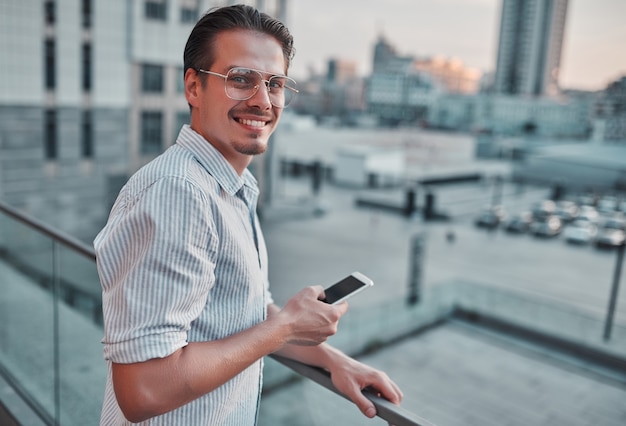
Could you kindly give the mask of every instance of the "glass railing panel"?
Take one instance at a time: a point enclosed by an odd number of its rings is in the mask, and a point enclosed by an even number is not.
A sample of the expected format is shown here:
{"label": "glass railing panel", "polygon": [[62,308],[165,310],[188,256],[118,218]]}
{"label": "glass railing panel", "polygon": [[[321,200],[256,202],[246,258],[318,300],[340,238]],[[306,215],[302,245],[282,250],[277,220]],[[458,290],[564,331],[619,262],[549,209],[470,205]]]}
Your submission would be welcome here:
{"label": "glass railing panel", "polygon": [[604,340],[604,329],[606,321],[606,316],[595,311],[538,296],[466,281],[457,281],[448,285],[450,291],[454,296],[455,304],[465,309],[474,311],[494,317],[528,329],[566,340],[623,358],[626,357],[626,324],[620,321],[613,321],[612,326],[612,331],[610,340]]}
{"label": "glass railing panel", "polygon": [[[0,205],[0,291],[0,372],[46,424],[73,425],[98,424],[106,375],[106,366],[103,360],[100,341],[102,337],[101,294],[93,250],[84,244],[58,233],[44,224],[25,217],[7,206]],[[358,416],[359,421],[363,419],[352,403],[339,398],[328,390],[333,387],[328,380],[316,378],[311,384],[314,390],[302,389],[298,391],[302,395],[312,393],[304,402],[318,398],[312,392],[326,392],[329,400],[322,405]],[[399,425],[427,424],[413,421],[410,413],[399,411],[384,401],[375,402],[384,412],[385,418],[401,419]],[[305,366],[303,371],[290,365],[289,369],[277,364],[281,370],[275,379],[282,383],[285,375],[299,377],[292,369],[310,379],[310,367]],[[356,322],[349,326],[366,339],[381,330],[354,329],[360,323],[355,313]],[[348,339],[342,346],[362,349],[361,340]],[[396,307],[385,306],[377,314],[382,318],[390,319],[389,312]],[[269,384],[273,373],[265,371]]]}
{"label": "glass railing panel", "polygon": [[13,379],[31,406],[35,407],[43,417],[54,418],[56,409],[55,376],[55,306],[53,302],[53,241],[29,227],[6,216],[0,214],[0,259],[2,296],[0,300],[0,363]]}
{"label": "glass railing panel", "polygon": [[102,337],[101,293],[94,260],[65,246],[58,241],[44,235],[38,230],[7,215],[0,214],[0,312],[0,365],[20,394],[43,420],[51,424],[74,425],[98,424],[106,373],[100,341]]}
{"label": "glass railing panel", "polygon": [[102,297],[100,284],[96,264],[94,259],[60,245],[60,259],[61,295],[66,304],[81,313],[88,319],[97,324],[102,324],[102,308],[101,303]]}
{"label": "glass railing panel", "polygon": [[106,378],[106,366],[103,359],[101,341],[103,334],[101,323],[101,296],[95,261],[60,245],[59,252],[59,265],[60,297],[58,310],[59,324],[58,340],[59,362],[59,394],[61,424],[69,426],[91,425],[98,424]]}

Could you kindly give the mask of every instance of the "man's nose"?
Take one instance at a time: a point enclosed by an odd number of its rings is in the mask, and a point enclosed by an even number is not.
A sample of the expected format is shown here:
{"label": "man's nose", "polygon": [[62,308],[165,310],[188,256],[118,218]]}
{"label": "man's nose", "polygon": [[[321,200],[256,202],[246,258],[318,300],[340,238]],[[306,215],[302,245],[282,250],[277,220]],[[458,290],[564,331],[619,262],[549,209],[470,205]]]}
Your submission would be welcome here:
{"label": "man's nose", "polygon": [[255,93],[248,101],[250,105],[256,106],[262,109],[268,109],[272,107],[272,104],[270,98],[270,94],[269,81],[265,80],[261,80],[257,86],[257,89]]}

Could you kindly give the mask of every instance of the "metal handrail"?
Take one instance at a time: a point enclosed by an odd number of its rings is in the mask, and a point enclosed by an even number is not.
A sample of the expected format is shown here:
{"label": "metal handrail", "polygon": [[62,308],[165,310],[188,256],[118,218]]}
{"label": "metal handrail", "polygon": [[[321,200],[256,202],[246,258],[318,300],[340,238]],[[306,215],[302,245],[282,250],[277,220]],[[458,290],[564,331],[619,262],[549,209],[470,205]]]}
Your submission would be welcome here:
{"label": "metal handrail", "polygon": [[[81,241],[58,230],[11,207],[0,201],[0,211],[14,219],[40,232],[46,236],[95,262],[96,256],[94,249]],[[378,417],[396,426],[434,426],[433,424],[402,408],[366,390],[363,394],[375,405]],[[324,370],[296,361],[276,355],[270,355],[270,357],[301,375],[315,382],[342,397],[348,399],[345,395],[338,391],[331,381],[329,373]]]}
{"label": "metal handrail", "polygon": [[[434,424],[382,398],[367,390],[363,390],[363,395],[373,403],[377,411],[377,416],[395,426],[434,426]],[[303,376],[315,382],[342,397],[348,400],[350,399],[338,391],[332,382],[329,373],[325,370],[296,361],[276,355],[270,355],[270,357]]]}
{"label": "metal handrail", "polygon": [[38,231],[57,242],[88,258],[95,260],[96,257],[94,249],[81,241],[69,235],[65,234],[42,222],[25,214],[10,206],[0,201],[0,212],[2,212],[16,220]]}

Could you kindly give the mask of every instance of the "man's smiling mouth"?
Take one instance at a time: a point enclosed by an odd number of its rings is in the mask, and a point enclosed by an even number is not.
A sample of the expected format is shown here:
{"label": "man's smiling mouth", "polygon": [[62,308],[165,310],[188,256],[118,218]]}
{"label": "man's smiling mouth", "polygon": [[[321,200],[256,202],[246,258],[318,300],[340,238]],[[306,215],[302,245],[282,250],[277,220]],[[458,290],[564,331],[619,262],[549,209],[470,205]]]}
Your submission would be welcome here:
{"label": "man's smiling mouth", "polygon": [[238,122],[244,125],[260,128],[265,126],[268,123],[265,121],[256,120],[244,119],[238,119]]}

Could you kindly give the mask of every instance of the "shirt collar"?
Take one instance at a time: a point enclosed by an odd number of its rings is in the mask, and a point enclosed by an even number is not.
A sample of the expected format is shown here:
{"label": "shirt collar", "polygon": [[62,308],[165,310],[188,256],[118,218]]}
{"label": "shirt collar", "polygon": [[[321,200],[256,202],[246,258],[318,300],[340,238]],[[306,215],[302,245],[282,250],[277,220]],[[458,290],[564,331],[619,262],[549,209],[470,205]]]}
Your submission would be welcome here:
{"label": "shirt collar", "polygon": [[243,174],[240,177],[231,165],[215,147],[199,134],[194,131],[188,124],[184,124],[177,138],[176,144],[192,152],[198,161],[226,192],[233,196],[245,186],[252,190],[253,194],[258,194],[258,185],[257,181],[249,170],[245,169]]}

